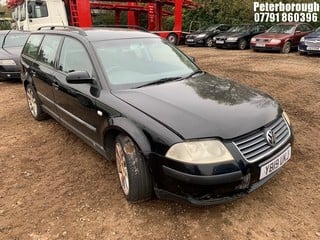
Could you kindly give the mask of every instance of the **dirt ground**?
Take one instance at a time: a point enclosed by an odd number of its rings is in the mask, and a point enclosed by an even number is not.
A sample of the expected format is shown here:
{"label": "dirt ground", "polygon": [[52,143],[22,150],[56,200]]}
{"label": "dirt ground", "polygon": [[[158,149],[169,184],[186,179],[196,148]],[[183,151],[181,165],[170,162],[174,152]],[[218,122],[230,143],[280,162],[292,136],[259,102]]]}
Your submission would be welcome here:
{"label": "dirt ground", "polygon": [[95,239],[145,239],[194,239],[227,240],[250,239],[320,239],[320,152],[319,148],[320,118],[320,57],[307,57],[292,53],[286,55],[274,53],[256,53],[249,50],[243,51],[180,47],[188,54],[195,57],[199,65],[208,72],[244,83],[269,93],[279,100],[289,115],[295,130],[295,143],[291,159],[277,175],[265,185],[246,197],[227,204],[205,207],[197,207],[154,199],[150,201],[137,204],[129,204],[124,198],[117,179],[115,164],[106,160],[75,136],[52,119],[40,122],[34,121],[28,110],[23,89],[20,83],[0,83],[0,239],[8,240]]}

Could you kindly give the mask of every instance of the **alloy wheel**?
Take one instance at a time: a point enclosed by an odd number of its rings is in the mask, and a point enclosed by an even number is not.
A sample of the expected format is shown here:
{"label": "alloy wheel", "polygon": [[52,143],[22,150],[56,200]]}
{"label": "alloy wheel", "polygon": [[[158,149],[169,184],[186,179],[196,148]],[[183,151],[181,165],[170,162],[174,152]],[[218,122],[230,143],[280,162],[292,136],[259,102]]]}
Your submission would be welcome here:
{"label": "alloy wheel", "polygon": [[125,156],[123,149],[120,143],[116,143],[116,162],[118,173],[119,178],[121,186],[125,195],[128,195],[129,193],[129,182],[128,171]]}
{"label": "alloy wheel", "polygon": [[38,108],[37,104],[36,99],[32,90],[33,89],[28,88],[27,91],[27,98],[28,104],[30,111],[34,117],[36,117],[38,113]]}

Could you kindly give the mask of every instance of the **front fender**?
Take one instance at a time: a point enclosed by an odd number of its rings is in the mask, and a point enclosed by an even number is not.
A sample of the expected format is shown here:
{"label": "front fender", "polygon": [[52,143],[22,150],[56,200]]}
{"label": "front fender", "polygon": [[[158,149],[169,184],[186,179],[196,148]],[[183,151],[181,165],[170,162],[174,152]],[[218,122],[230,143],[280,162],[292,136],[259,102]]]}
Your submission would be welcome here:
{"label": "front fender", "polygon": [[141,129],[137,127],[138,126],[128,119],[124,117],[117,117],[111,119],[111,125],[109,129],[105,130],[108,131],[112,129],[118,129],[118,130],[127,134],[131,137],[138,146],[141,151],[145,154],[147,154],[151,152],[151,148],[149,140]]}

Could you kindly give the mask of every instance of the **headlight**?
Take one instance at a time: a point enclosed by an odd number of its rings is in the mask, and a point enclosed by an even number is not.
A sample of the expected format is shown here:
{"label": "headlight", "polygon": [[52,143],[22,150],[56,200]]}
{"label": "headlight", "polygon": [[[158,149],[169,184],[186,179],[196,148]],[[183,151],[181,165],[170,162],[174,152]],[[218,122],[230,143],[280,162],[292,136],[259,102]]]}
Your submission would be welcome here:
{"label": "headlight", "polygon": [[206,34],[200,34],[196,37],[198,38],[202,38],[206,36]]}
{"label": "headlight", "polygon": [[6,66],[11,65],[16,65],[15,61],[13,60],[6,60],[2,59],[4,60],[0,60],[0,65],[8,65]]}
{"label": "headlight", "polygon": [[271,39],[270,43],[273,44],[280,44],[281,42],[281,40],[277,39]]}
{"label": "headlight", "polygon": [[290,124],[290,120],[286,112],[284,111],[283,111],[282,115],[285,119],[288,124],[289,126]]}
{"label": "headlight", "polygon": [[203,141],[185,142],[176,144],[171,147],[166,154],[166,157],[179,161],[188,163],[199,164],[217,163],[222,162],[229,161],[234,159],[230,153],[220,140],[207,140]]}
{"label": "headlight", "polygon": [[216,37],[213,37],[213,41],[216,41]]}
{"label": "headlight", "polygon": [[251,42],[256,42],[256,38],[251,38]]}
{"label": "headlight", "polygon": [[300,40],[300,42],[304,42],[305,40],[305,38],[303,36]]}
{"label": "headlight", "polygon": [[226,39],[228,40],[226,41],[235,41],[233,42],[238,41],[238,38],[236,37],[230,37]]}

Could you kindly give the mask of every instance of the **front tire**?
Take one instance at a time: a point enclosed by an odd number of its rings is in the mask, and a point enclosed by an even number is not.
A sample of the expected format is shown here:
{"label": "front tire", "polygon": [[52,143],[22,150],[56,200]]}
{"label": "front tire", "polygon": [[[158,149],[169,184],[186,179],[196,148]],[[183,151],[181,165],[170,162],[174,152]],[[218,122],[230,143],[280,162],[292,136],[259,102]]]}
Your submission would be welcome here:
{"label": "front tire", "polygon": [[291,42],[286,42],[282,48],[281,52],[285,54],[286,54],[290,53],[291,49]]}
{"label": "front tire", "polygon": [[206,39],[205,44],[207,47],[213,47],[213,45],[214,43],[212,38],[210,37]]}
{"label": "front tire", "polygon": [[31,84],[28,84],[26,88],[26,94],[28,105],[30,112],[35,119],[39,121],[43,120],[48,118],[48,116],[42,109],[40,103],[40,101],[34,88]]}
{"label": "front tire", "polygon": [[115,148],[115,156],[118,173],[119,178],[121,187],[125,196],[128,201],[133,202],[144,201],[150,199],[153,193],[152,183],[151,178],[150,172],[147,166],[144,158],[142,154],[139,150],[137,146],[129,136],[121,134],[116,137]]}
{"label": "front tire", "polygon": [[247,41],[244,39],[240,39],[238,44],[238,48],[241,50],[245,50],[247,46]]}

